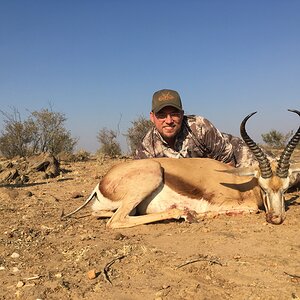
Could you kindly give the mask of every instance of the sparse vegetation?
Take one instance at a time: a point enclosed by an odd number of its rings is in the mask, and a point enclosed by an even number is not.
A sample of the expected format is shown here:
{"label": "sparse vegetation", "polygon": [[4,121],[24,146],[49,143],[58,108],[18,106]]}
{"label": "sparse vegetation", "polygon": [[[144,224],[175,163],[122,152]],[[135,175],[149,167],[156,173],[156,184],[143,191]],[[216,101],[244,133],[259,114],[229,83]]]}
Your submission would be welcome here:
{"label": "sparse vegetation", "polygon": [[278,149],[283,148],[286,144],[289,139],[293,134],[293,132],[291,131],[286,134],[284,134],[280,132],[275,130],[272,130],[269,132],[261,135],[263,140],[267,145],[268,147]]}
{"label": "sparse vegetation", "polygon": [[100,153],[104,155],[106,155],[112,158],[121,155],[121,147],[119,143],[116,138],[117,138],[117,132],[113,130],[105,128],[103,128],[98,132],[97,139],[100,144],[100,149],[99,147],[98,153]]}
{"label": "sparse vegetation", "polygon": [[128,129],[126,134],[124,135],[126,136],[129,147],[132,156],[133,155],[134,155],[138,147],[149,129],[153,126],[151,121],[142,116],[139,116],[136,120],[132,121],[132,126]]}
{"label": "sparse vegetation", "polygon": [[89,160],[91,156],[90,152],[87,151],[83,149],[78,150],[74,155],[75,157],[75,161],[87,161]]}
{"label": "sparse vegetation", "polygon": [[10,158],[16,156],[27,156],[44,152],[48,152],[55,155],[63,151],[68,152],[72,152],[77,143],[77,139],[71,137],[71,133],[65,128],[66,117],[63,113],[51,111],[53,109],[43,109],[39,111],[31,112],[28,118],[23,121],[19,112],[16,108],[13,108],[11,113],[0,111],[5,118],[4,121],[4,128],[1,133],[0,138],[0,151],[4,157]]}

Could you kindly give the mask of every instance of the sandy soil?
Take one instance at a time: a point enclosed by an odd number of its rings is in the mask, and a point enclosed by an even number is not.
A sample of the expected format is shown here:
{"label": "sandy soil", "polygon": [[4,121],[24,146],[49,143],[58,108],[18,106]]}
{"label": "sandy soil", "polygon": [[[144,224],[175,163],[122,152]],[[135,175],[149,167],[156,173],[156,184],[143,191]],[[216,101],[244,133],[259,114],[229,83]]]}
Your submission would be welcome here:
{"label": "sandy soil", "polygon": [[156,223],[123,230],[109,230],[105,228],[106,220],[99,220],[91,216],[88,208],[80,212],[76,218],[71,218],[66,221],[59,220],[62,210],[69,211],[79,206],[90,193],[100,178],[115,161],[109,161],[102,163],[93,160],[86,162],[79,162],[63,165],[69,172],[53,179],[36,180],[20,187],[0,186],[0,299],[172,299],[300,299],[300,201],[299,192],[287,194],[288,211],[285,223],[277,226],[266,223],[264,212],[258,214],[238,216],[222,216],[193,224],[177,221]]}

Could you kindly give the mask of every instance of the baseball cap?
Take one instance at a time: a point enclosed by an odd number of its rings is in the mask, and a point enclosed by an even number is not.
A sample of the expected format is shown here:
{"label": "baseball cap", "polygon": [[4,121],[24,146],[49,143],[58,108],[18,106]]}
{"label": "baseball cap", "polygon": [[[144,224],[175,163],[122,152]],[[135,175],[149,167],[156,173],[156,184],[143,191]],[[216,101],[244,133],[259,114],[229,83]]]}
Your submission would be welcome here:
{"label": "baseball cap", "polygon": [[158,91],[153,94],[152,103],[152,110],[155,114],[156,113],[166,106],[171,106],[177,108],[178,110],[182,110],[182,105],[180,95],[176,91],[168,89],[163,89]]}

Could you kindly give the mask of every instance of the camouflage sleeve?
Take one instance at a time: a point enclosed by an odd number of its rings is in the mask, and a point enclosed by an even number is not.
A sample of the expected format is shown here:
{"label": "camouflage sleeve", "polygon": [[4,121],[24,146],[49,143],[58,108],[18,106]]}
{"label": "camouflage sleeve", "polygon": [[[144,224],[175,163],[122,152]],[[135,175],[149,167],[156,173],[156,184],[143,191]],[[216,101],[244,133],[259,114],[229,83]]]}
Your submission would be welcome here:
{"label": "camouflage sleeve", "polygon": [[142,143],[138,149],[137,147],[134,157],[134,159],[138,159],[153,158],[154,156],[145,148],[143,144]]}
{"label": "camouflage sleeve", "polygon": [[138,148],[137,146],[134,158],[137,159],[153,158],[155,157],[155,153],[152,145],[153,145],[152,137],[153,135],[152,133],[153,129],[150,129],[145,136],[142,141]]}
{"label": "camouflage sleeve", "polygon": [[[242,139],[227,133],[224,133],[223,131],[222,135],[228,139],[228,140],[231,144],[233,148],[234,155],[236,163],[236,167],[248,167],[253,165],[257,163],[257,162],[254,156],[251,151]],[[274,159],[267,155],[268,159],[271,160]]]}
{"label": "camouflage sleeve", "polygon": [[228,139],[224,137],[218,129],[208,120],[202,117],[198,117],[196,120],[196,125],[198,125],[200,129],[202,136],[202,140],[207,149],[208,157],[227,163],[231,162],[235,163],[234,158],[233,148],[231,144]]}

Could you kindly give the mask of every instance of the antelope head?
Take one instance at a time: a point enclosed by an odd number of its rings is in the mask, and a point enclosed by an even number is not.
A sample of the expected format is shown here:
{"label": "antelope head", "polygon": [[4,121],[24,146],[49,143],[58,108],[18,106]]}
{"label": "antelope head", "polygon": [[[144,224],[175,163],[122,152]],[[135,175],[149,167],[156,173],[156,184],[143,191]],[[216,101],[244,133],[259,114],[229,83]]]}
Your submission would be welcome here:
{"label": "antelope head", "polygon": [[[266,212],[266,217],[267,221],[273,224],[281,224],[285,218],[285,211],[284,194],[293,182],[294,176],[295,173],[300,171],[300,169],[294,169],[290,168],[290,159],[292,154],[300,139],[300,127],[290,140],[283,151],[278,162],[277,166],[271,168],[271,164],[267,157],[260,147],[250,138],[246,131],[245,126],[248,119],[257,112],[254,112],[245,117],[241,124],[240,129],[241,137],[254,155],[259,165],[259,170],[252,174],[258,179],[258,183],[262,191],[263,201]],[[294,110],[288,110],[295,113],[297,113],[300,117],[300,111]]]}

